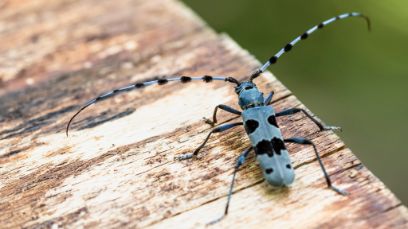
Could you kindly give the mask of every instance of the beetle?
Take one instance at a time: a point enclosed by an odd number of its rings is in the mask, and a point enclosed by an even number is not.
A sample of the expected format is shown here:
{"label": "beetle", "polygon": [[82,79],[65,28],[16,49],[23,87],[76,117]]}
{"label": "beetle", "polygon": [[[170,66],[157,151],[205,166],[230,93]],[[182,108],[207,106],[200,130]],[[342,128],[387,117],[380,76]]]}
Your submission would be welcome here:
{"label": "beetle", "polygon": [[229,106],[221,104],[214,109],[213,118],[210,124],[217,124],[217,112],[219,109],[242,117],[242,122],[228,123],[220,125],[211,130],[201,145],[194,150],[193,153],[185,154],[176,157],[176,159],[181,160],[196,158],[199,152],[205,145],[212,134],[222,132],[238,126],[244,126],[246,132],[251,142],[251,146],[245,150],[237,159],[231,181],[224,213],[220,218],[213,221],[209,224],[217,223],[227,215],[234,185],[236,174],[238,170],[244,163],[250,152],[254,151],[261,168],[266,181],[271,185],[277,187],[286,187],[293,183],[295,176],[291,161],[284,143],[292,143],[312,146],[316,157],[322,170],[328,187],[340,195],[347,195],[347,192],[335,187],[326,171],[315,145],[311,140],[301,137],[283,138],[279,127],[275,118],[301,112],[317,125],[321,131],[330,130],[340,130],[339,127],[331,126],[327,126],[322,123],[305,110],[300,108],[290,108],[277,113],[271,104],[273,92],[269,93],[266,97],[257,87],[253,80],[263,73],[270,65],[275,64],[280,57],[285,53],[290,51],[299,41],[307,39],[312,33],[323,28],[329,24],[339,20],[351,17],[360,17],[366,20],[369,31],[370,29],[370,21],[368,17],[360,13],[354,12],[339,15],[326,20],[304,32],[282,48],[264,64],[250,75],[247,80],[241,82],[233,77],[223,76],[211,76],[207,75],[199,77],[195,76],[178,76],[162,78],[134,83],[102,94],[86,103],[72,116],[67,125],[66,130],[66,135],[68,136],[69,127],[76,116],[87,107],[118,94],[132,90],[144,88],[153,85],[164,85],[171,82],[175,82],[188,83],[194,81],[203,81],[207,83],[214,81],[222,81],[235,84],[235,91],[238,97],[238,103],[242,111],[237,110]]}

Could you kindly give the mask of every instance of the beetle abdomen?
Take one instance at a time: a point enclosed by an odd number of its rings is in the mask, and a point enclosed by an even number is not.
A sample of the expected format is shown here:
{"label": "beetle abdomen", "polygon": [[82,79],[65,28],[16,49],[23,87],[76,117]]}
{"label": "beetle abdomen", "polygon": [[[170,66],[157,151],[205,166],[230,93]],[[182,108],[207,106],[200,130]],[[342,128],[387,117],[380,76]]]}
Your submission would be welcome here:
{"label": "beetle abdomen", "polygon": [[284,144],[283,139],[275,118],[275,113],[272,107],[268,106],[260,106],[244,110],[242,114],[246,131],[256,152],[257,158],[262,169],[264,176],[268,183],[274,186],[286,186],[292,183],[294,179],[294,173],[288,153]]}
{"label": "beetle abdomen", "polygon": [[[275,141],[278,138],[275,138],[270,141],[266,140],[263,140],[256,145],[255,148],[257,159],[262,169],[265,178],[267,182],[273,186],[286,186],[292,183],[294,179],[294,173],[289,156],[287,151],[284,147],[283,142],[277,144],[282,144],[277,146]],[[282,146],[283,148],[278,151],[277,152],[276,148]]]}

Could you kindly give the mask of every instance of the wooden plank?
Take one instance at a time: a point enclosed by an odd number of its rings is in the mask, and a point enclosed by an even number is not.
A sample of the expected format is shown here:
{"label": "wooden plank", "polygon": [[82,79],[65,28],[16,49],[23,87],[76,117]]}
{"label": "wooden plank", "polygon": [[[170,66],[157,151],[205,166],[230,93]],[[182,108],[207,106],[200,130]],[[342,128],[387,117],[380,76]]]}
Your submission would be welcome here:
{"label": "wooden plank", "polygon": [[[2,83],[0,90],[0,225],[7,228],[20,227],[117,227],[184,228],[201,227],[222,214],[232,170],[237,156],[250,144],[242,128],[212,137],[197,161],[174,161],[174,156],[194,150],[211,128],[201,118],[211,116],[213,108],[220,103],[236,106],[236,98],[233,88],[221,82],[180,85],[174,84],[132,92],[100,103],[81,114],[72,127],[71,136],[67,139],[63,131],[68,120],[82,103],[98,94],[129,83],[163,74],[212,75],[227,74],[242,79],[260,64],[227,36],[216,34],[181,3],[171,0],[140,1],[136,0],[103,1],[99,0],[69,0],[51,1],[40,0],[36,1],[6,1],[0,5],[0,78]],[[330,228],[334,227],[373,228],[407,228],[408,214],[406,207],[361,163],[333,132],[320,132],[312,122],[300,114],[278,120],[285,136],[307,136],[316,143],[336,184],[350,192],[350,196],[342,197],[327,189],[321,172],[310,147],[287,146],[294,161],[297,177],[293,186],[287,189],[273,189],[264,182],[253,155],[239,173],[229,216],[215,227],[239,227],[270,228],[281,227]],[[279,109],[305,106],[269,72],[257,81],[264,92],[275,91],[274,106]],[[236,120],[236,117],[220,113],[223,121]]]}

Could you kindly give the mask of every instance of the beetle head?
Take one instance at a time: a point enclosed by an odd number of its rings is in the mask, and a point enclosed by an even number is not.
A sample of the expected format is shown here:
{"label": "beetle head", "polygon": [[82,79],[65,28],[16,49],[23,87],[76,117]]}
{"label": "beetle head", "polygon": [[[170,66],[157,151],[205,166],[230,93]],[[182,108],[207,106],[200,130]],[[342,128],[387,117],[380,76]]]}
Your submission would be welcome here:
{"label": "beetle head", "polygon": [[244,110],[248,108],[253,107],[260,106],[264,104],[264,100],[263,93],[259,91],[259,90],[256,85],[253,82],[245,81],[241,83],[236,87],[235,86],[235,90],[239,97],[239,103],[240,107]]}

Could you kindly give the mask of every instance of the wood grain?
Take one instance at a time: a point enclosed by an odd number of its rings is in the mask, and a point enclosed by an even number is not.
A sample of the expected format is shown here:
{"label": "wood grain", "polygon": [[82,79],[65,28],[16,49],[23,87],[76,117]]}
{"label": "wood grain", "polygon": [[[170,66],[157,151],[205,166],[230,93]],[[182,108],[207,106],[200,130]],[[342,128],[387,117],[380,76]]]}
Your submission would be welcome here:
{"label": "wood grain", "polygon": [[[222,103],[237,107],[233,87],[222,82],[179,84],[152,87],[118,96],[88,108],[73,124],[70,137],[65,136],[64,129],[69,119],[81,104],[101,93],[133,82],[167,74],[204,75],[230,75],[242,80],[260,63],[227,36],[216,34],[192,12],[178,1],[168,0],[95,0],[23,1],[16,0],[0,2],[0,228],[79,228],[123,227],[134,228],[199,228],[222,214],[233,167],[237,156],[249,145],[247,137],[241,128],[214,136],[200,154],[200,158],[192,161],[175,161],[174,156],[193,151],[203,140],[211,127],[203,121],[202,117],[210,117],[215,106]],[[278,120],[284,136],[304,136],[310,138],[317,144],[327,168],[337,186],[346,189],[351,195],[342,197],[327,189],[321,171],[310,147],[288,145],[297,176],[292,188],[274,189],[266,184],[252,155],[238,174],[237,183],[228,217],[213,228],[334,228],[408,228],[408,211],[386,186],[366,168],[333,132],[319,132],[317,127],[300,113],[291,117]],[[290,107],[304,107],[299,100],[270,73],[265,73],[257,82],[265,93],[275,90],[274,105],[278,111]],[[220,112],[220,121],[228,122],[239,118]]]}

